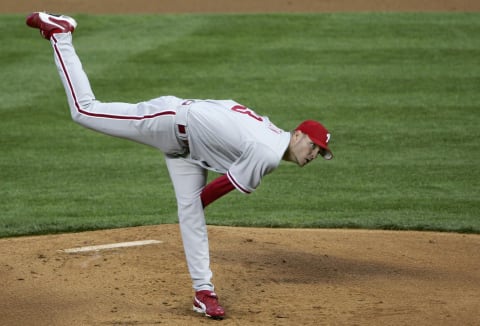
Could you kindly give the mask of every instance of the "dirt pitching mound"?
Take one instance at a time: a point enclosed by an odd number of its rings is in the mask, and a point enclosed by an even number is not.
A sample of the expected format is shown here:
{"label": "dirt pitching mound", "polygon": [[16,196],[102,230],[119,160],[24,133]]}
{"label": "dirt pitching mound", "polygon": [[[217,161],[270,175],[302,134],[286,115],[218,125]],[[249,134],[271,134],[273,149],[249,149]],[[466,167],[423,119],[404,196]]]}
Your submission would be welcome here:
{"label": "dirt pitching mound", "polygon": [[[227,312],[223,325],[478,325],[478,312],[480,308],[480,236],[442,233],[306,229],[272,229],[209,227],[212,264],[217,292]],[[177,224],[57,235],[0,239],[0,289],[2,296],[0,303],[0,325],[195,325],[212,321],[191,311],[192,290]],[[156,239],[159,243],[141,246],[74,253],[65,253],[64,249],[135,241]]]}

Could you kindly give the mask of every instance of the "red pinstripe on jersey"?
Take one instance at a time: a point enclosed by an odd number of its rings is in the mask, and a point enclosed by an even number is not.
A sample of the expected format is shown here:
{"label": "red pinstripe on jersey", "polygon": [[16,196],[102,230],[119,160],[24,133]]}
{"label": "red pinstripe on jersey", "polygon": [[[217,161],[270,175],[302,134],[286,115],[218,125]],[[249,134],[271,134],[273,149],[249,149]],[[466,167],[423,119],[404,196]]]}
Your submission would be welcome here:
{"label": "red pinstripe on jersey", "polygon": [[230,173],[231,172],[227,172],[227,176],[230,181],[238,190],[247,194],[250,194],[251,192],[240,185]]}
{"label": "red pinstripe on jersey", "polygon": [[95,113],[83,110],[79,103],[73,86],[71,80],[60,52],[57,46],[57,40],[54,33],[51,38],[54,42],[54,49],[62,67],[63,72],[68,83],[69,89],[72,95],[75,105],[76,110],[80,113],[89,116],[101,118],[117,119],[124,120],[138,120],[151,119],[159,116],[166,115],[176,115],[175,111],[163,111],[152,114],[141,116],[135,116],[115,115],[103,113]]}

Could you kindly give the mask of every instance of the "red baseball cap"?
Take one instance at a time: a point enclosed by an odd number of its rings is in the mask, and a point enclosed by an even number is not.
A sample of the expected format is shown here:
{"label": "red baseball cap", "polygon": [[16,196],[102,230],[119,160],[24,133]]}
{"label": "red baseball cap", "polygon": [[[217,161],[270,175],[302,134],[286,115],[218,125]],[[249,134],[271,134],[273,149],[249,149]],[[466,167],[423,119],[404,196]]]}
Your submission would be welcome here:
{"label": "red baseball cap", "polygon": [[326,128],[320,123],[316,121],[312,120],[305,120],[294,130],[298,130],[305,134],[307,134],[314,143],[319,146],[321,150],[320,153],[324,159],[329,160],[333,158],[333,155],[331,151],[328,147],[328,143],[330,139],[330,134]]}

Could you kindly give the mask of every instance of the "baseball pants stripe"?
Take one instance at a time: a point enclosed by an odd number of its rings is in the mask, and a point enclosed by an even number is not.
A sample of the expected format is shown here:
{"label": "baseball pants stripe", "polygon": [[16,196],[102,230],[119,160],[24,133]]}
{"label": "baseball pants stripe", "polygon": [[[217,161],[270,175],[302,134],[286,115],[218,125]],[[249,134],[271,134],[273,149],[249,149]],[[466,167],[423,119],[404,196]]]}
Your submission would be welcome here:
{"label": "baseball pants stripe", "polygon": [[71,33],[56,33],[51,38],[51,43],[54,50],[54,59],[67,96],[72,118],[76,122],[88,128],[110,135],[128,139],[155,147],[166,153],[176,153],[182,150],[182,146],[177,140],[174,128],[176,107],[181,104],[181,99],[171,96],[166,96],[135,104],[114,102],[110,103],[103,103],[96,100],[92,90],[87,76],[73,46]]}

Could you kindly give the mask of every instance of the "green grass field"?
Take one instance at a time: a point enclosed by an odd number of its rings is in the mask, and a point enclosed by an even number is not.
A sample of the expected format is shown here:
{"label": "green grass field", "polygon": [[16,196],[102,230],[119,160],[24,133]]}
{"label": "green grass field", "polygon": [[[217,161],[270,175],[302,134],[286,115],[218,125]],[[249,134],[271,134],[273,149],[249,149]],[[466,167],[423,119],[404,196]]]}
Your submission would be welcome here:
{"label": "green grass field", "polygon": [[[75,16],[79,24],[74,36],[74,43],[89,76],[97,98],[103,101],[136,102],[164,95],[192,98],[234,99],[269,117],[279,126],[289,130],[306,118],[319,119],[330,129],[335,159],[329,162],[320,159],[302,169],[284,162],[276,172],[266,177],[256,192],[248,196],[235,192],[221,199],[206,210],[208,224],[280,227],[334,227],[433,230],[480,233],[480,14],[376,14],[171,15]],[[74,124],[70,119],[65,96],[54,65],[50,45],[38,35],[38,31],[26,27],[23,15],[2,15],[0,41],[1,88],[0,99],[0,237],[177,222],[175,199],[162,154],[148,147],[98,134]]]}

